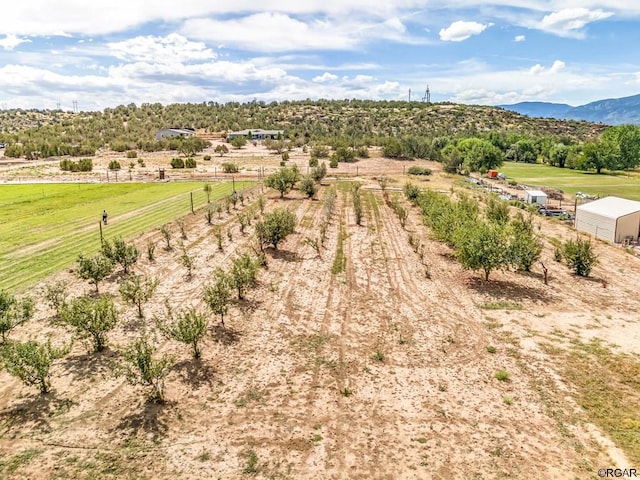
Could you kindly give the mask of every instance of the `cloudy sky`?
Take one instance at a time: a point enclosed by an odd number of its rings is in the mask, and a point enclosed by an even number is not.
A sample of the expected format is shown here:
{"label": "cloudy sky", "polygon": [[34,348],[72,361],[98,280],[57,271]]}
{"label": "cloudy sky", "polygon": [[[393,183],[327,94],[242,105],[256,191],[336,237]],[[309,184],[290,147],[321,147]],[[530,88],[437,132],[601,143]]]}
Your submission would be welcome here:
{"label": "cloudy sky", "polygon": [[640,94],[640,0],[351,0],[179,0],[107,0],[17,0],[3,3],[0,27],[0,108],[20,108],[97,110],[132,103],[217,102],[263,100],[267,102],[312,98],[409,99],[422,99],[428,85],[432,101],[495,105],[528,101],[550,101],[578,105],[605,98]]}

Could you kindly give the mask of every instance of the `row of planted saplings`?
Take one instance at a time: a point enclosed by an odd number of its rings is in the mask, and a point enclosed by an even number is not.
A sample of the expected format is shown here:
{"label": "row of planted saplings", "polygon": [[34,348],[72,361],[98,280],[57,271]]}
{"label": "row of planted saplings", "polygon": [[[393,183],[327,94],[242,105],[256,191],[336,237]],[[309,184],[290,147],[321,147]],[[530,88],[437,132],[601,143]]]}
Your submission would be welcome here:
{"label": "row of planted saplings", "polygon": [[[124,377],[132,383],[147,386],[151,391],[150,398],[161,402],[164,398],[164,381],[173,364],[173,357],[160,353],[158,335],[191,345],[194,358],[201,357],[201,344],[209,328],[209,313],[219,315],[222,327],[235,293],[238,300],[242,301],[248,288],[254,285],[260,266],[266,266],[265,247],[271,244],[274,248],[295,229],[295,214],[283,208],[275,208],[256,223],[256,237],[259,247],[254,253],[242,253],[233,260],[228,271],[218,268],[213,272],[212,280],[203,287],[202,298],[210,311],[205,313],[193,307],[175,310],[166,302],[163,314],[155,318],[151,328],[144,327],[136,340],[121,351],[118,360],[112,364],[115,375]],[[105,242],[101,253],[91,258],[79,256],[77,273],[80,277],[90,279],[96,286],[96,295],[85,295],[70,299],[64,283],[47,285],[44,297],[55,312],[55,322],[70,328],[76,338],[89,340],[95,353],[101,351],[107,346],[107,335],[120,324],[120,317],[112,294],[99,294],[98,285],[106,271],[111,272],[115,263],[120,264],[125,275],[118,291],[123,302],[136,308],[139,317],[144,318],[144,305],[153,299],[158,283],[156,278],[130,274],[130,270],[137,260],[138,254],[136,247],[118,238],[111,242]],[[72,342],[61,347],[53,345],[50,337],[45,343],[34,340],[20,341],[9,338],[10,332],[34,317],[35,302],[27,296],[19,298],[5,291],[0,291],[0,332],[2,339],[0,350],[0,367],[30,386],[36,386],[44,395],[51,390],[50,372],[53,362],[66,356],[71,350]]]}

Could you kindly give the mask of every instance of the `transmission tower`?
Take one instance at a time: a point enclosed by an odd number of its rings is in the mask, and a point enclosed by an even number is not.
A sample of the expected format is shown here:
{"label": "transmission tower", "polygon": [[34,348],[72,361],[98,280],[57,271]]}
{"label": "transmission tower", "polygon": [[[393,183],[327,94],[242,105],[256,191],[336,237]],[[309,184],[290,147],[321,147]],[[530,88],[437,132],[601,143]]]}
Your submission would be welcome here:
{"label": "transmission tower", "polygon": [[428,85],[427,85],[425,93],[422,99],[422,101],[427,103],[431,103],[430,90]]}
{"label": "transmission tower", "polygon": [[74,113],[77,113],[78,111],[78,104],[77,100],[73,100],[73,109]]}

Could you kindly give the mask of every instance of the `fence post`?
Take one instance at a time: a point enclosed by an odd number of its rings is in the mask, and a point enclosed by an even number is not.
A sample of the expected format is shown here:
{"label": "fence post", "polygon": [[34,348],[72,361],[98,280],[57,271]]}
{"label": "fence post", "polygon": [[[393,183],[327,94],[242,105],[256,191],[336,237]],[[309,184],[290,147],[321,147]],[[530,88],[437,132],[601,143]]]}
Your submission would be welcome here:
{"label": "fence post", "polygon": [[102,221],[99,221],[99,229],[100,235],[101,247],[103,244],[103,234],[102,225]]}
{"label": "fence post", "polygon": [[193,196],[193,192],[190,192],[190,196],[191,210],[192,214],[195,213],[194,210]]}

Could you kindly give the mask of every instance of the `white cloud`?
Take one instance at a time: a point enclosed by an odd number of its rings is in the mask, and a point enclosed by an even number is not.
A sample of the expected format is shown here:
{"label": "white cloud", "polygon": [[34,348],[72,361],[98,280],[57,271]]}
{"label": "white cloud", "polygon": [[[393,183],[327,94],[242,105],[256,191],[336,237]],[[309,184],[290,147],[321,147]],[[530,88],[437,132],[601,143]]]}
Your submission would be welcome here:
{"label": "white cloud", "polygon": [[193,42],[178,34],[173,33],[165,37],[156,37],[152,36],[138,37],[115,43],[108,43],[106,46],[115,57],[121,60],[139,62],[173,63],[177,62],[182,63],[187,63],[191,61],[198,61],[214,59],[217,55],[202,42]]}
{"label": "white cloud", "polygon": [[514,41],[519,43],[520,42],[524,42],[526,39],[525,35],[517,35],[514,39]]}
{"label": "white cloud", "polygon": [[0,39],[0,46],[6,50],[12,50],[19,45],[23,43],[28,43],[32,41],[25,38],[20,38],[13,34],[7,34],[4,39]]}
{"label": "white cloud", "polygon": [[439,33],[440,39],[444,41],[449,41],[458,42],[463,41],[471,37],[471,36],[480,34],[486,29],[488,25],[482,24],[477,22],[461,21],[454,21],[449,27],[441,29]]}
{"label": "white cloud", "polygon": [[336,19],[325,17],[306,19],[299,19],[287,14],[271,12],[263,12],[252,15],[224,20],[210,18],[203,18],[188,20],[181,26],[181,32],[185,35],[214,43],[224,43],[227,47],[257,52],[277,52],[315,50],[353,50],[364,43],[382,39],[402,42],[415,43],[419,40],[406,36],[406,28],[399,18],[394,17],[384,21],[352,18]]}
{"label": "white cloud", "polygon": [[582,29],[589,23],[605,19],[611,17],[614,13],[601,10],[589,10],[585,8],[567,8],[544,16],[539,24],[539,28],[543,30],[560,36],[582,38],[583,34]]}
{"label": "white cloud", "polygon": [[546,68],[539,64],[537,64],[529,69],[529,72],[534,75],[545,74],[554,74],[559,72],[564,69],[566,65],[565,62],[559,60],[555,60],[550,68]]}
{"label": "white cloud", "polygon": [[338,76],[335,75],[328,72],[326,72],[321,75],[315,77],[311,80],[314,82],[319,83],[332,82],[338,79]]}

